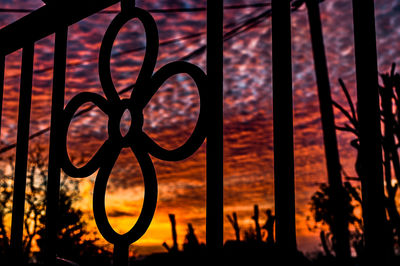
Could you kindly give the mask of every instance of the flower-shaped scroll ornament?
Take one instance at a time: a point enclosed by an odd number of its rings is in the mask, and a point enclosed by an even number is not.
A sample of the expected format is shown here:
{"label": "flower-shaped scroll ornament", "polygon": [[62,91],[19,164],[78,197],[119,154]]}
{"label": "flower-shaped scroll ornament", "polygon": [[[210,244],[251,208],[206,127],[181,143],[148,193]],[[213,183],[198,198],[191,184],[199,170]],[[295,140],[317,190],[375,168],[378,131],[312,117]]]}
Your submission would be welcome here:
{"label": "flower-shaped scroll ornament", "polygon": [[[64,127],[61,139],[63,162],[62,168],[66,174],[72,177],[86,177],[99,170],[95,181],[93,197],[93,208],[95,220],[99,230],[106,240],[116,245],[128,246],[137,240],[144,234],[151,222],[156,208],[158,191],[155,170],[149,154],[162,160],[175,161],[184,159],[190,156],[201,146],[206,136],[205,130],[207,77],[200,68],[192,64],[181,61],[172,62],[162,67],[153,74],[157,58],[159,42],[156,23],[149,13],[139,8],[132,6],[121,11],[111,23],[105,35],[101,45],[99,59],[99,74],[102,87],[106,98],[94,93],[84,92],[77,95],[68,103],[64,110]],[[172,150],[167,150],[161,147],[142,131],[143,121],[143,110],[156,92],[169,77],[181,73],[188,74],[196,84],[200,99],[200,112],[197,123],[189,139],[179,148]],[[130,148],[136,157],[141,169],[145,188],[144,199],[141,212],[135,225],[126,233],[121,235],[115,232],[108,221],[105,209],[105,195],[108,180],[113,167],[120,153],[123,148]],[[113,44],[118,33],[125,23],[132,19],[138,19],[144,26],[147,45],[142,67],[137,78],[136,83],[129,99],[120,99],[112,80],[110,69],[110,57]],[[102,110],[108,117],[108,138],[92,158],[83,166],[79,168],[73,165],[69,158],[66,143],[68,128],[77,110],[85,103],[92,103]],[[133,121],[125,137],[120,132],[120,123],[122,115],[127,109],[130,113]]]}

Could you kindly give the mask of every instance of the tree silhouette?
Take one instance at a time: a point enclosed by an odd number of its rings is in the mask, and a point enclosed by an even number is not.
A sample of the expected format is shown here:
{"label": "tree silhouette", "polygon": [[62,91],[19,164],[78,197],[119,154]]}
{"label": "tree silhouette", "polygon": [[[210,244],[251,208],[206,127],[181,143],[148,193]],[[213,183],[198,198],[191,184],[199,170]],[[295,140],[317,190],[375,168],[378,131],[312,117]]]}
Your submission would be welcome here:
{"label": "tree silhouette", "polygon": [[[81,265],[110,265],[111,253],[96,245],[97,238],[91,238],[87,239],[91,232],[87,228],[87,224],[83,219],[83,211],[73,207],[74,202],[80,199],[78,184],[73,181],[68,184],[62,184],[60,189],[59,210],[59,217],[58,221],[56,251],[59,258],[67,259],[71,261],[79,263]],[[38,233],[39,237],[38,244],[40,251],[37,257],[44,258],[46,232],[44,227]],[[44,224],[45,222],[44,215],[40,221]]]}
{"label": "tree silhouette", "polygon": [[[83,212],[75,207],[74,203],[80,199],[79,192],[78,182],[64,175],[61,183],[59,203],[59,215],[57,232],[58,236],[57,243],[57,254],[60,259],[67,259],[78,263],[81,265],[90,265],[96,261],[96,265],[108,265],[110,261],[110,253],[95,245],[96,238],[88,238],[91,232],[87,229],[86,222],[82,220]],[[27,179],[27,186],[25,198],[24,235],[23,241],[24,245],[24,262],[35,261],[39,262],[44,261],[45,217],[47,175],[47,158],[45,155],[43,146],[37,145],[29,152]],[[11,156],[2,162],[8,166],[0,170],[0,257],[4,262],[7,258],[9,245],[8,229],[6,225],[7,216],[11,214],[12,208],[12,197],[14,169],[13,164],[14,158]],[[39,251],[33,251],[33,247],[39,248]]]}
{"label": "tree silhouette", "polygon": [[184,240],[183,248],[184,252],[191,253],[195,253],[200,251],[200,249],[204,247],[198,240],[197,235],[196,237],[195,231],[191,223],[188,223],[187,233],[185,237],[185,242]]}
{"label": "tree silhouette", "polygon": [[1,174],[0,183],[0,260],[7,262],[7,257],[9,246],[9,239],[7,229],[5,224],[6,216],[11,215],[12,205],[11,207],[12,193],[11,180],[9,176],[5,174],[3,169],[0,169],[0,176]]}
{"label": "tree silhouette", "polygon": [[[315,223],[313,227],[310,228],[311,231],[320,230],[320,237],[322,246],[326,255],[331,256],[336,253],[337,241],[334,232],[333,234],[334,218],[333,208],[336,208],[331,200],[333,191],[327,183],[322,183],[319,188],[312,196],[310,204],[310,209]],[[342,193],[344,205],[341,207],[346,219],[354,230],[350,235],[350,241],[356,251],[359,250],[358,245],[363,232],[362,219],[355,214],[355,209],[361,205],[361,199],[359,189],[351,185],[351,182],[344,182],[344,189],[345,193]],[[325,230],[327,226],[327,231]]]}
{"label": "tree silhouette", "polygon": [[[23,260],[26,264],[32,255],[32,247],[38,235],[39,230],[43,229],[43,225],[40,221],[45,214],[45,190],[47,179],[46,181],[45,159],[43,156],[43,148],[40,146],[36,146],[30,153],[29,160],[28,160],[25,201],[24,227],[23,244]],[[15,171],[13,156],[9,156],[3,163],[6,165],[0,173],[1,175],[0,202],[1,210],[0,208],[1,221],[0,219],[1,240],[3,253],[2,255],[6,260],[10,246],[8,234],[8,229],[6,225],[7,216],[11,215],[12,211],[12,202],[13,180]]]}
{"label": "tree silhouette", "polygon": [[[397,204],[395,199],[398,191],[398,184],[400,180],[400,161],[398,151],[400,144],[400,75],[395,72],[395,64],[393,64],[390,72],[380,75],[382,83],[379,87],[380,105],[380,117],[383,127],[381,140],[383,153],[383,164],[385,183],[385,206],[387,213],[386,227],[381,229],[385,235],[387,240],[381,245],[385,245],[390,257],[399,252],[400,228],[400,217]],[[350,145],[357,150],[357,156],[355,164],[355,169],[357,173],[356,177],[345,176],[347,180],[357,181],[363,183],[363,166],[360,159],[359,138],[359,124],[356,109],[349,92],[343,80],[339,79],[339,83],[345,96],[349,108],[346,108],[335,101],[332,101],[333,106],[343,114],[348,120],[342,125],[336,125],[336,130],[352,133],[355,138],[350,141]],[[362,206],[363,202],[360,190],[355,188],[348,182],[346,182],[343,198],[345,203],[341,206],[349,220],[349,224],[353,225],[354,229],[350,236],[353,247],[357,254],[361,254],[364,246],[363,227],[361,218],[356,217],[354,213],[355,209],[353,203],[357,202]],[[332,192],[330,186],[326,184],[322,184],[317,192],[312,196],[310,208],[314,215],[314,219],[317,224],[326,224],[329,228],[329,232],[323,235],[328,239],[320,239],[324,247],[324,242],[334,244],[335,240],[332,236],[333,206],[329,205],[329,200],[332,196]]]}
{"label": "tree silhouette", "polygon": [[[384,85],[379,87],[379,91],[381,100],[381,119],[384,123],[384,132],[382,138],[382,143],[384,154],[384,171],[386,192],[385,201],[385,205],[389,219],[389,228],[393,236],[392,242],[393,248],[399,252],[400,220],[400,216],[396,204],[396,196],[398,189],[398,183],[400,180],[400,163],[398,151],[400,132],[400,122],[399,118],[400,114],[400,102],[399,98],[400,94],[400,75],[395,72],[395,64],[393,64],[390,73],[381,74],[381,79]],[[397,181],[396,183],[392,182],[392,169]]]}

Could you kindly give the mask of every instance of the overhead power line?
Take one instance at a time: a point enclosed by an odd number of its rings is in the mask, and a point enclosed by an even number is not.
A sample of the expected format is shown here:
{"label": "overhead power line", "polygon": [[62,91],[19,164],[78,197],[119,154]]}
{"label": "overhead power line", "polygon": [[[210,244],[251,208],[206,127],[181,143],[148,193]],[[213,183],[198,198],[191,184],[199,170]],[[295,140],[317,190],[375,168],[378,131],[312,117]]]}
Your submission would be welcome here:
{"label": "overhead power line", "polygon": [[[160,47],[172,44],[179,42],[198,38],[206,33],[204,32],[197,32],[197,33],[181,36],[171,39],[163,41],[162,40],[159,44]],[[120,52],[113,54],[113,58],[116,58],[127,54],[141,51],[146,49],[146,46],[142,46],[130,49]],[[83,62],[79,62],[67,63],[67,68],[76,67],[85,64],[93,62],[97,62],[98,58],[93,58],[86,60]],[[35,69],[33,73],[35,74],[39,74],[54,70],[53,69],[52,65],[51,67],[47,67],[38,69]],[[17,74],[15,74],[11,75],[5,76],[5,79],[8,79],[17,78],[21,75]]]}
{"label": "overhead power line", "polygon": [[[155,9],[149,9],[146,11],[153,13],[182,13],[201,12],[206,11],[206,7],[195,7],[191,8],[177,8]],[[272,5],[269,3],[257,3],[253,4],[233,5],[228,5],[224,7],[224,9],[229,10],[240,9],[253,8],[257,8],[269,6]],[[0,8],[0,13],[29,13],[35,11],[34,9],[11,8]],[[113,14],[118,13],[121,11],[119,10],[104,10],[97,13],[102,14]]]}
{"label": "overhead power line", "polygon": [[[258,15],[254,17],[252,17],[241,23],[226,33],[224,34],[223,41],[227,41],[233,38],[242,33],[246,32],[251,29],[257,26],[261,23],[265,21],[265,18],[271,17],[272,9],[267,10],[262,12]],[[203,45],[198,48],[192,52],[180,58],[179,60],[188,60],[200,55],[206,50],[206,45]],[[40,136],[44,134],[49,131],[50,131],[50,127],[47,127],[29,136],[30,140]],[[82,110],[74,115],[74,118],[78,117],[90,111],[96,107],[95,105],[91,105]],[[14,143],[4,147],[0,149],[0,154],[4,153],[16,147],[16,143]],[[124,93],[131,91],[135,87],[135,83],[125,88],[118,92],[119,95],[126,94]],[[293,12],[298,10],[298,7],[293,6],[292,11]],[[130,52],[136,51],[138,48],[131,51]],[[143,47],[139,49],[144,49]]]}

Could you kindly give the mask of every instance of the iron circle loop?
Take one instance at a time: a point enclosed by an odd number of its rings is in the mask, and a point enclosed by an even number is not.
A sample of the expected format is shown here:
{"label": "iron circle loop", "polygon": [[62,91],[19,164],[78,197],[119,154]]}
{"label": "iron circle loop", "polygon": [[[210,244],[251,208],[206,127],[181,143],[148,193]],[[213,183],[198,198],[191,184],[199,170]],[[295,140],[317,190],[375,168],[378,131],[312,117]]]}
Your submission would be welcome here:
{"label": "iron circle loop", "polygon": [[142,87],[151,77],[155,67],[158,53],[158,47],[159,43],[157,26],[152,16],[145,10],[136,7],[127,10],[126,12],[121,12],[114,18],[105,34],[100,48],[99,59],[99,65],[98,63],[100,81],[104,92],[107,98],[108,99],[113,102],[118,102],[119,97],[112,79],[110,66],[112,49],[115,40],[122,27],[129,21],[136,18],[141,22],[145,30],[146,38],[146,48],[142,66],[136,81],[136,87]]}
{"label": "iron circle loop", "polygon": [[176,61],[168,64],[159,69],[152,77],[151,90],[151,95],[154,95],[166,80],[176,74],[188,74],[195,83],[199,94],[200,102],[200,111],[196,125],[192,133],[185,143],[179,147],[173,150],[168,150],[163,148],[146,135],[146,143],[148,151],[151,155],[159,159],[170,161],[176,161],[185,159],[192,155],[202,144],[206,136],[206,126],[205,122],[207,117],[207,78],[204,72],[196,65],[183,61]]}
{"label": "iron circle loop", "polygon": [[[138,141],[132,141],[135,139],[140,139],[143,133],[142,131],[143,123],[143,117],[142,110],[137,109],[135,104],[134,106],[129,99],[122,99],[118,104],[114,104],[111,108],[110,106],[109,117],[108,130],[109,138],[113,140],[113,142],[117,142],[121,143],[122,147],[128,147],[136,144],[134,143]],[[120,129],[120,124],[123,113],[128,110],[131,116],[131,124],[129,129],[126,135],[122,136]]]}
{"label": "iron circle loop", "polygon": [[105,208],[105,197],[107,185],[112,169],[119,155],[120,151],[115,151],[115,148],[110,147],[110,148],[107,152],[109,156],[104,165],[101,166],[95,181],[93,196],[93,209],[95,221],[100,232],[107,241],[114,244],[121,244],[128,245],[138,240],[147,230],[153,218],[156,207],[158,195],[158,186],[154,166],[147,152],[131,147],[131,149],[138,161],[141,169],[144,182],[144,196],[142,209],[137,221],[133,227],[126,233],[121,235],[113,229],[108,220]]}
{"label": "iron circle loop", "polygon": [[86,177],[94,173],[99,167],[101,163],[102,159],[104,155],[105,144],[103,144],[93,157],[83,166],[78,168],[79,167],[74,166],[70,159],[68,154],[67,143],[67,135],[69,126],[77,111],[80,107],[86,103],[92,103],[98,107],[105,113],[108,114],[109,110],[107,100],[101,96],[97,94],[88,92],[83,92],[75,96],[66,106],[63,113],[63,127],[60,136],[59,142],[61,146],[62,155],[62,167],[64,172],[68,175],[72,177]]}

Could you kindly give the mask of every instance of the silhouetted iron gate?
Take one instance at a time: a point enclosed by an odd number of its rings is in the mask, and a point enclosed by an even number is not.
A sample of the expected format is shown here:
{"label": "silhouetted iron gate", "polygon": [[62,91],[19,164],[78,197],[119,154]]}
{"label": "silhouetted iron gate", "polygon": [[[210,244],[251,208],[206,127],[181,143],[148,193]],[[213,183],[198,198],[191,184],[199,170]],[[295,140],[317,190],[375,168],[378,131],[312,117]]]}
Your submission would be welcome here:
{"label": "silhouetted iron gate", "polygon": [[[106,98],[92,93],[82,93],[73,98],[64,109],[67,32],[69,26],[120,1],[116,0],[81,0],[59,1],[55,0],[17,21],[0,30],[0,96],[2,105],[5,56],[19,49],[23,48],[19,106],[11,237],[12,254],[16,264],[21,259],[25,192],[32,85],[34,46],[38,40],[55,33],[55,45],[49,162],[49,177],[47,191],[47,263],[52,266],[55,261],[55,249],[57,214],[61,168],[72,177],[85,177],[99,170],[94,189],[94,214],[99,230],[108,241],[114,244],[114,265],[127,265],[129,245],[141,237],[151,222],[157,201],[157,183],[154,170],[149,154],[161,159],[174,161],[186,158],[195,152],[207,137],[207,185],[206,238],[208,250],[214,255],[223,246],[223,134],[222,130],[223,82],[223,0],[207,1],[207,74],[194,65],[182,61],[170,63],[153,73],[158,51],[158,37],[156,24],[149,13],[136,7],[134,0],[121,0],[121,11],[112,22],[104,37],[100,51],[99,64],[99,75]],[[360,128],[360,141],[366,176],[365,221],[365,231],[367,252],[374,261],[379,260],[383,253],[379,228],[384,228],[383,188],[382,176],[379,134],[378,91],[370,84],[377,84],[377,69],[376,52],[373,0],[364,0],[362,9],[359,0],[353,0],[357,78],[358,90]],[[276,239],[278,247],[287,252],[296,252],[294,193],[294,181],[291,49],[290,22],[291,0],[272,0],[272,13],[274,132],[274,159],[276,226]],[[201,102],[199,119],[192,135],[182,147],[172,151],[166,151],[154,143],[141,129],[143,120],[142,109],[165,80],[178,73],[187,73],[192,77],[198,88]],[[122,147],[131,147],[141,167],[145,184],[145,197],[142,211],[136,224],[127,234],[119,235],[112,230],[105,213],[104,201],[107,179]],[[120,100],[111,79],[109,65],[112,46],[118,32],[125,23],[134,18],[139,19],[145,28],[147,45],[144,62],[130,99]],[[68,126],[75,112],[83,103],[92,102],[109,116],[108,139],[92,159],[79,170],[70,163],[66,150],[66,138]],[[120,136],[119,122],[123,112],[128,109],[135,121],[126,136]],[[318,0],[306,0],[310,15],[318,13]],[[313,28],[314,32],[322,37],[321,29]],[[328,125],[324,130],[324,136],[330,130]],[[318,44],[318,39],[313,39],[313,46]],[[314,57],[324,57],[323,51]],[[325,82],[319,78],[319,85]]]}

